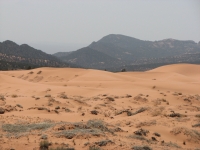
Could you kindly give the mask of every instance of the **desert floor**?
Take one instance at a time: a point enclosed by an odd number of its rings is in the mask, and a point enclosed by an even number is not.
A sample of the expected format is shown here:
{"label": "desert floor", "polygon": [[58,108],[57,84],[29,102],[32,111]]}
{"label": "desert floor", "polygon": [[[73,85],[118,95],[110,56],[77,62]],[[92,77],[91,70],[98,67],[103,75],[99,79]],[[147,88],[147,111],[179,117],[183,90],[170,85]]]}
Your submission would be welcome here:
{"label": "desert floor", "polygon": [[40,68],[31,70],[9,71],[0,71],[0,150],[9,150],[13,149],[18,150],[38,150],[45,146],[51,149],[61,148],[67,150],[113,150],[129,150],[133,149],[137,150],[178,149],[200,149],[200,65],[181,64],[160,67],[150,71],[144,72],[126,72],[114,73],[103,71],[87,69],[61,68]]}

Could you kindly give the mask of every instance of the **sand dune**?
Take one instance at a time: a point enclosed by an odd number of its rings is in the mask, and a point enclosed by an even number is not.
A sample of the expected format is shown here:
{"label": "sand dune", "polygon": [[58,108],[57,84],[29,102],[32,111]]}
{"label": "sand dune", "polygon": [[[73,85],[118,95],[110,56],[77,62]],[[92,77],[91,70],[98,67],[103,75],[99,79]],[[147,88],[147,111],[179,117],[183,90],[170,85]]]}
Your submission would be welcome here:
{"label": "sand dune", "polygon": [[163,66],[146,72],[126,72],[114,73],[103,71],[88,69],[60,68],[39,68],[30,70],[8,71],[0,71],[0,149],[12,149],[19,150],[23,149],[38,150],[42,141],[47,140],[51,143],[49,148],[64,147],[87,150],[91,150],[95,147],[101,149],[129,150],[146,145],[154,150],[161,149],[194,149],[200,147],[200,65],[184,64]]}
{"label": "sand dune", "polygon": [[199,65],[189,64],[175,64],[173,65],[169,65],[157,68],[150,71],[148,72],[173,72],[188,76],[196,76],[198,77],[200,73],[200,67]]}

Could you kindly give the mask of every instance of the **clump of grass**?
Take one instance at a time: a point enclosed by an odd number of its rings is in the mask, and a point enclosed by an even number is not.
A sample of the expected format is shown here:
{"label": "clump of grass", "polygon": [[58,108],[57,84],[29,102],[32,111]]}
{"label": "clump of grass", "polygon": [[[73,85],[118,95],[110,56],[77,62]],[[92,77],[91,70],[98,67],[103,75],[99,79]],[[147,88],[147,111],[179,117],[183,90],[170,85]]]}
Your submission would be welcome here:
{"label": "clump of grass", "polygon": [[147,121],[141,122],[136,125],[137,128],[139,128],[143,126],[149,126],[156,125],[156,120],[150,120],[152,121]]}
{"label": "clump of grass", "polygon": [[175,128],[171,131],[169,132],[175,135],[177,135],[181,133],[182,133],[187,136],[189,141],[198,142],[200,141],[200,132],[196,130],[190,129],[183,127],[177,127]]}
{"label": "clump of grass", "polygon": [[101,150],[101,148],[94,145],[95,146],[91,146],[90,145],[89,150]]}
{"label": "clump of grass", "polygon": [[5,99],[4,95],[0,94],[0,100],[4,101]]}
{"label": "clump of grass", "polygon": [[35,97],[35,100],[39,100],[41,98],[39,97]]}
{"label": "clump of grass", "polygon": [[55,133],[57,136],[58,137],[64,137],[68,139],[71,139],[77,135],[88,135],[86,136],[90,135],[94,136],[98,136],[102,135],[102,131],[97,129],[73,129],[71,130],[67,130]]}
{"label": "clump of grass", "polygon": [[65,99],[68,99],[67,95],[65,93],[61,93],[58,97]]}
{"label": "clump of grass", "polygon": [[154,117],[157,116],[162,115],[163,112],[165,108],[162,106],[160,107],[159,107],[151,111],[151,115]]}
{"label": "clump of grass", "polygon": [[188,115],[185,115],[178,113],[173,112],[173,113],[168,116],[171,117],[186,117]]}
{"label": "clump of grass", "polygon": [[65,108],[65,112],[71,112],[71,110],[67,108]]}
{"label": "clump of grass", "polygon": [[155,132],[154,135],[158,137],[162,136],[158,133],[156,132]]}
{"label": "clump of grass", "polygon": [[58,137],[64,137],[68,139],[72,139],[73,137],[81,135],[80,136],[86,135],[87,136],[99,136],[104,135],[104,132],[108,132],[113,133],[112,130],[110,130],[107,128],[105,123],[101,120],[93,119],[95,120],[90,120],[85,124],[81,122],[75,123],[73,123],[73,125],[75,128],[68,130],[63,130],[59,132],[57,132],[54,134]]}
{"label": "clump of grass", "polygon": [[11,97],[14,98],[19,97],[15,94],[12,94]]}
{"label": "clump of grass", "polygon": [[114,142],[110,140],[101,140],[103,141],[95,142],[96,145],[101,146],[105,146],[110,143],[111,144],[115,143]]}
{"label": "clump of grass", "polygon": [[126,98],[128,98],[132,97],[132,96],[128,94],[127,93]]}
{"label": "clump of grass", "polygon": [[35,72],[32,71],[27,74],[33,74]]}
{"label": "clump of grass", "polygon": [[141,97],[144,95],[140,94],[136,96],[135,95],[134,100],[141,102],[147,102],[149,100],[146,98]]}
{"label": "clump of grass", "polygon": [[38,71],[37,74],[41,74],[42,72],[43,71]]}
{"label": "clump of grass", "polygon": [[91,114],[98,115],[99,112],[97,110],[93,110],[92,109]]}
{"label": "clump of grass", "polygon": [[95,120],[88,120],[87,125],[86,123],[87,127],[92,128],[100,129],[102,131],[108,131],[108,129],[103,121],[101,120],[93,119]]}
{"label": "clump of grass", "polygon": [[111,101],[115,101],[115,99],[111,97],[106,97],[107,100]]}
{"label": "clump of grass", "polygon": [[145,111],[146,110],[148,109],[143,107],[134,112],[133,113],[129,110],[124,110],[117,112],[115,112],[115,115],[119,115],[125,112],[127,113],[127,116],[132,116]]}
{"label": "clump of grass", "polygon": [[53,124],[52,123],[42,122],[44,123],[30,124],[3,124],[2,126],[2,130],[10,133],[17,133],[28,132],[32,130],[45,130],[53,126]]}
{"label": "clump of grass", "polygon": [[39,138],[46,140],[48,137],[47,135],[43,135]]}
{"label": "clump of grass", "polygon": [[141,113],[147,110],[148,109],[143,107],[141,108],[135,112],[131,114],[132,115],[130,116],[135,115],[139,113]]}
{"label": "clump of grass", "polygon": [[193,127],[200,127],[200,123],[198,123],[193,125],[191,126]]}
{"label": "clump of grass", "polygon": [[132,149],[135,150],[153,150],[148,146],[133,146]]}
{"label": "clump of grass", "polygon": [[139,140],[145,141],[149,142],[147,141],[149,140],[144,137],[139,135],[136,135],[132,134],[134,135],[130,135],[127,137]]}
{"label": "clump of grass", "polygon": [[0,114],[4,114],[5,113],[5,109],[1,107],[0,108]]}
{"label": "clump of grass", "polygon": [[49,110],[45,107],[36,107],[32,109],[43,110],[47,110],[47,111]]}
{"label": "clump of grass", "polygon": [[97,97],[93,97],[93,100],[98,101],[96,100],[100,100],[100,97],[96,96]]}
{"label": "clump of grass", "polygon": [[66,148],[62,147],[58,147],[54,149],[51,148],[50,150],[75,150],[75,148]]}
{"label": "clump of grass", "polygon": [[196,114],[198,115],[195,115],[195,117],[200,118],[200,114]]}
{"label": "clump of grass", "polygon": [[50,94],[46,94],[45,97],[51,97],[51,95]]}
{"label": "clump of grass", "polygon": [[178,148],[182,148],[176,143],[174,143],[170,141],[171,142],[166,142],[161,144],[164,146],[173,147]]}
{"label": "clump of grass", "polygon": [[49,87],[46,91],[47,92],[52,90],[50,89]]}
{"label": "clump of grass", "polygon": [[17,107],[22,108],[23,108],[23,106],[19,104],[16,104]]}
{"label": "clump of grass", "polygon": [[55,109],[60,109],[60,106],[56,106]]}
{"label": "clump of grass", "polygon": [[136,131],[133,133],[140,136],[144,136],[142,135],[146,136],[149,132],[148,130],[140,129]]}
{"label": "clump of grass", "polygon": [[40,150],[48,150],[49,146],[49,142],[46,140],[44,140],[40,142]]}
{"label": "clump of grass", "polygon": [[83,101],[84,100],[76,99],[72,99],[75,101],[86,106],[90,106],[90,105]]}

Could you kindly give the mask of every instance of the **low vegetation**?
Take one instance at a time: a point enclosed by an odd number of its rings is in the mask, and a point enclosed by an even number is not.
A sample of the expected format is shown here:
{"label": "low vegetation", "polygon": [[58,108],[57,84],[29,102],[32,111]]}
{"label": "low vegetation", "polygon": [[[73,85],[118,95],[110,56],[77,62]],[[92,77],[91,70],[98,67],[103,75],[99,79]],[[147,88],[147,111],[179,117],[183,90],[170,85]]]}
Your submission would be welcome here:
{"label": "low vegetation", "polygon": [[4,95],[0,94],[0,100],[4,101],[5,99]]}
{"label": "low vegetation", "polygon": [[153,150],[148,146],[134,146],[133,145],[132,150]]}
{"label": "low vegetation", "polygon": [[26,124],[3,124],[2,126],[2,130],[6,132],[12,133],[16,133],[29,132],[32,130],[45,130],[53,126],[55,124],[47,122],[44,122],[42,123]]}

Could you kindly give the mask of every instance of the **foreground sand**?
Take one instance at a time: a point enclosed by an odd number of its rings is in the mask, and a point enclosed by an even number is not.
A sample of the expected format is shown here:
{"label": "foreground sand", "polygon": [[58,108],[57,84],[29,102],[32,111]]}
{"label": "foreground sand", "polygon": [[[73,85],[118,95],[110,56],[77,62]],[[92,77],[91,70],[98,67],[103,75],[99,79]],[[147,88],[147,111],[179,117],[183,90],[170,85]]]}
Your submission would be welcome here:
{"label": "foreground sand", "polygon": [[55,149],[59,147],[80,150],[96,150],[105,149],[126,150],[141,148],[146,146],[146,150],[150,149],[191,149],[200,148],[200,65],[180,64],[160,67],[150,71],[144,72],[135,72],[113,73],[104,71],[67,68],[40,68],[31,70],[13,71],[0,71],[0,149],[31,150],[38,150],[45,140],[49,142],[49,148]]}

